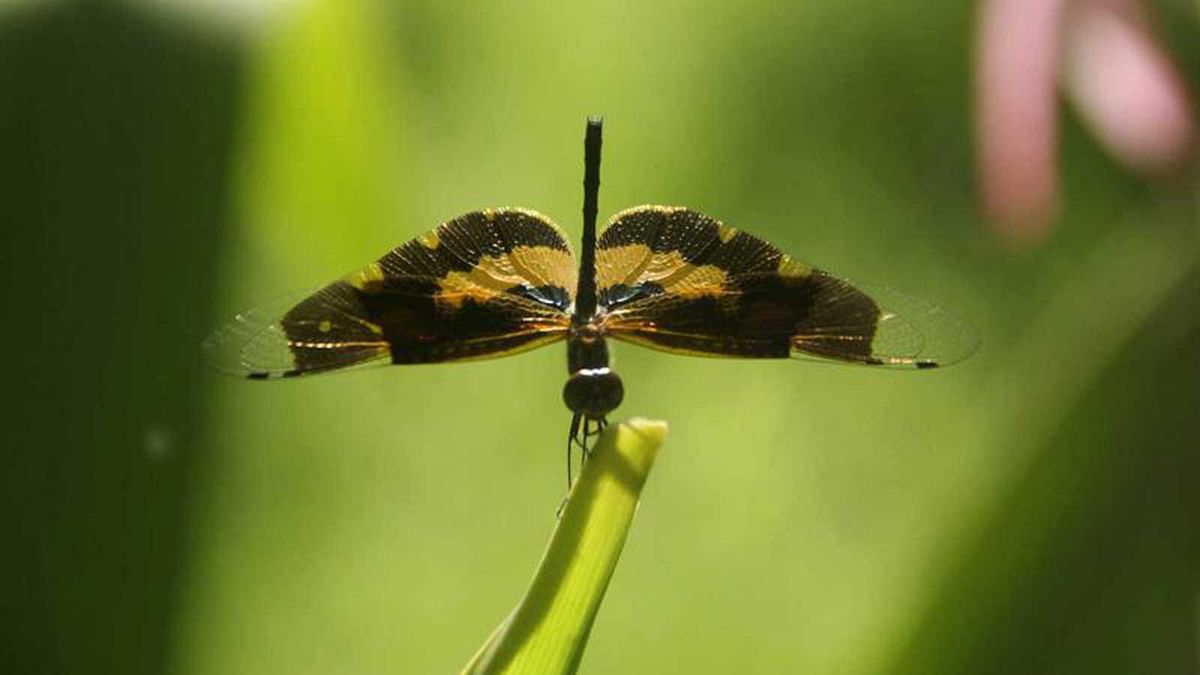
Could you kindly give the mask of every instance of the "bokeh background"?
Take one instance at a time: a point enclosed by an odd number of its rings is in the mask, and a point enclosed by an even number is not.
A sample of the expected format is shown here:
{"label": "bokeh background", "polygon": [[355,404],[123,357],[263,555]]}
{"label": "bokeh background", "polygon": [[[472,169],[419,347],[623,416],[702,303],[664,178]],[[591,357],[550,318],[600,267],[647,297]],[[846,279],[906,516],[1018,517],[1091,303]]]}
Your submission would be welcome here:
{"label": "bokeh background", "polygon": [[[1069,98],[1056,110],[1058,204],[1044,214],[982,212],[975,140],[979,6],[959,0],[893,3],[842,0],[710,2],[167,2],[155,2],[0,2],[0,207],[6,368],[0,505],[3,521],[0,670],[6,673],[357,674],[457,672],[520,597],[539,558],[564,488],[561,346],[487,363],[374,370],[277,384],[228,380],[203,368],[199,343],[237,311],[333,279],[452,216],[486,206],[521,205],[547,213],[578,238],[584,116],[606,116],[601,216],[641,202],[691,205],[848,278],[889,286],[952,308],[980,332],[982,349],[966,363],[938,372],[902,373],[809,364],[676,358],[619,344],[617,358],[629,393],[619,414],[666,418],[672,427],[583,661],[584,673],[1200,673],[1200,180],[1188,159],[1167,171],[1130,168],[1100,140]],[[1185,92],[1200,83],[1200,5],[1160,0],[1143,6]],[[1036,222],[1037,237],[1011,236],[1013,217]]]}

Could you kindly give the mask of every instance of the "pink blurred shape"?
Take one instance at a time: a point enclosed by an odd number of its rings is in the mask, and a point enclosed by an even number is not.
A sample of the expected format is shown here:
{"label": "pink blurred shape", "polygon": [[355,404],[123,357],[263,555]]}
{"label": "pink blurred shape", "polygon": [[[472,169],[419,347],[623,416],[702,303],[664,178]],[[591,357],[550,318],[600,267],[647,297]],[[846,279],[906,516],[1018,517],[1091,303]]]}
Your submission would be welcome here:
{"label": "pink blurred shape", "polygon": [[1080,116],[1117,160],[1135,171],[1155,175],[1179,168],[1195,153],[1196,129],[1183,81],[1149,31],[1141,6],[1134,0],[983,0],[980,10],[977,73],[977,137],[983,209],[1001,236],[1011,244],[1039,243],[1049,231],[1058,208],[1057,143],[1057,93],[1060,77],[1079,110]]}
{"label": "pink blurred shape", "polygon": [[1136,7],[1125,3],[1094,1],[1080,4],[1073,12],[1068,35],[1065,78],[1067,91],[1078,105],[1080,114],[1110,152],[1130,168],[1146,173],[1164,173],[1180,168],[1192,154],[1195,141],[1195,130],[1183,84],[1166,55],[1155,43]]}
{"label": "pink blurred shape", "polygon": [[1055,96],[1059,46],[1058,28],[1065,4],[1064,0],[985,0],[981,8],[977,71],[977,130],[984,210],[1002,226],[1002,233],[1015,240],[1040,239],[1057,207],[1057,125]]}

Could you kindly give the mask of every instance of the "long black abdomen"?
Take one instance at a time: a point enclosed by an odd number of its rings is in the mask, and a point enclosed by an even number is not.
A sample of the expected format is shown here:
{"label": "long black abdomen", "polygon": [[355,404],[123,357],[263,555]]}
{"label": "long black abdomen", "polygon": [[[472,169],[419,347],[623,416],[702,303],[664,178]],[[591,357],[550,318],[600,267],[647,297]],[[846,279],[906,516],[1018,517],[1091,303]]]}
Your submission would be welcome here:
{"label": "long black abdomen", "polygon": [[596,309],[596,272],[595,267],[596,225],[598,206],[598,193],[600,185],[600,173],[602,130],[602,120],[598,118],[588,118],[585,137],[585,164],[583,218],[583,234],[574,315],[576,319],[586,320],[594,316]]}

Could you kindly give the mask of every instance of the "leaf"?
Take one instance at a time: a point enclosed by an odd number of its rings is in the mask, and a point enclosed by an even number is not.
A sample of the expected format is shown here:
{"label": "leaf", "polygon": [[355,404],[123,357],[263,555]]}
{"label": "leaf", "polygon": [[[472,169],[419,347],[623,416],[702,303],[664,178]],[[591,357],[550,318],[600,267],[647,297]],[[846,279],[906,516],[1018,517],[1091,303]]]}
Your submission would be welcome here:
{"label": "leaf", "polygon": [[666,422],[635,419],[608,427],[600,437],[573,488],[530,587],[525,596],[464,669],[463,675],[511,673],[566,674],[577,672],[591,627],[624,545],[642,488],[667,432]]}

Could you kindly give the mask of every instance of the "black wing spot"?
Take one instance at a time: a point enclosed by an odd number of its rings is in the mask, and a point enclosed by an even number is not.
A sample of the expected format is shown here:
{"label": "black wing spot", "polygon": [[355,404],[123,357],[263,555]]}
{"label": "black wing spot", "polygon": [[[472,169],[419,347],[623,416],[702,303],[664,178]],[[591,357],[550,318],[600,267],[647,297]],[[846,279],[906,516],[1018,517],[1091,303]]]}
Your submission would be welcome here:
{"label": "black wing spot", "polygon": [[664,294],[665,290],[661,285],[654,282],[644,281],[631,286],[622,283],[613,285],[600,290],[600,304],[608,310],[613,310],[620,306],[645,298]]}
{"label": "black wing spot", "polygon": [[528,299],[533,301],[565,312],[569,308],[571,300],[570,293],[562,287],[554,285],[531,286],[519,285],[506,289],[506,293]]}

